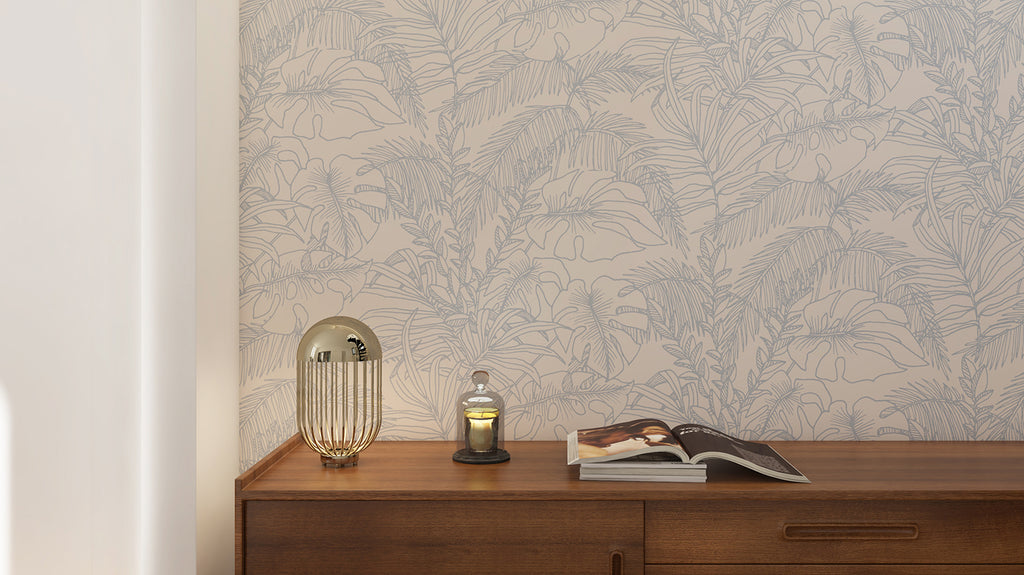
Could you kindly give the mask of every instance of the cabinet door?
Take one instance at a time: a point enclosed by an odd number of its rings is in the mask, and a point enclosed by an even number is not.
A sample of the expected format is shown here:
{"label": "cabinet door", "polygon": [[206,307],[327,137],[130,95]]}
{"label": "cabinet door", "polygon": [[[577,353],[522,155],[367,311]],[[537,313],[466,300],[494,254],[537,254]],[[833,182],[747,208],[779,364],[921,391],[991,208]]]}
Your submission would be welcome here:
{"label": "cabinet door", "polygon": [[643,573],[643,502],[485,501],[251,501],[246,503],[244,538],[244,573],[251,575],[349,573],[362,575],[407,573],[442,574],[466,573],[551,575],[639,575]]}

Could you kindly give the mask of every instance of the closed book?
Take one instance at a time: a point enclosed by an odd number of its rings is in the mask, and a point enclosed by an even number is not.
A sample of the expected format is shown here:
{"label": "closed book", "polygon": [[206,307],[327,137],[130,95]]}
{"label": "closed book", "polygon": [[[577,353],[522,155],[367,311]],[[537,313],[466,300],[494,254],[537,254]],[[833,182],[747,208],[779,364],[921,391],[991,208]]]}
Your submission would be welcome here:
{"label": "closed book", "polygon": [[706,476],[707,464],[687,464],[679,462],[626,462],[618,461],[612,462],[585,464],[580,465],[581,476],[586,475],[590,476],[607,475],[661,476]]}
{"label": "closed book", "polygon": [[702,475],[696,475],[688,476],[684,475],[670,476],[654,476],[620,475],[584,476],[582,473],[579,480],[600,481],[629,481],[652,482],[669,482],[692,483],[706,483],[706,476]]}
{"label": "closed book", "polygon": [[706,482],[706,464],[689,464],[678,461],[611,461],[607,462],[580,464],[580,480],[635,481],[660,482]]}

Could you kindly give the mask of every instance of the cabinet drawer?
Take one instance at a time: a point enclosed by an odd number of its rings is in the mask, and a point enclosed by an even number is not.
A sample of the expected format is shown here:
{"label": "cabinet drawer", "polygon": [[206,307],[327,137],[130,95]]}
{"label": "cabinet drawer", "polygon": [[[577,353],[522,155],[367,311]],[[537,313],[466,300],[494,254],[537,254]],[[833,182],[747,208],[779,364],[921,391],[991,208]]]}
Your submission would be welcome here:
{"label": "cabinet drawer", "polygon": [[955,564],[974,563],[1005,564],[1024,563],[1024,544],[1016,536],[1024,530],[1024,502],[870,501],[695,501],[691,502],[647,502],[645,519],[647,562],[653,564],[763,564],[823,564],[834,563]]}
{"label": "cabinet drawer", "polygon": [[951,575],[1020,575],[1022,570],[1020,565],[860,565],[648,565],[644,575]]}
{"label": "cabinet drawer", "polygon": [[347,573],[363,575],[407,573],[458,574],[468,573],[519,574],[639,575],[643,573],[643,502],[489,501],[247,501],[244,513],[244,574],[252,575]]}

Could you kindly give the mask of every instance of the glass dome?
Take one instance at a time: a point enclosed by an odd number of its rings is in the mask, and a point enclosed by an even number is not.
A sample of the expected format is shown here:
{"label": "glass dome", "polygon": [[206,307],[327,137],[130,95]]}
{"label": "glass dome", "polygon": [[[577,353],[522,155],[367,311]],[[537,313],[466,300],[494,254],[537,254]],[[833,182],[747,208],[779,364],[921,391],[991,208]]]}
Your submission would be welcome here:
{"label": "glass dome", "polygon": [[510,460],[510,455],[504,448],[503,425],[504,403],[500,395],[488,389],[489,375],[487,371],[477,371],[472,374],[471,380],[475,388],[459,397],[456,411],[459,417],[458,438],[459,449],[453,454],[453,460],[463,463],[498,463]]}

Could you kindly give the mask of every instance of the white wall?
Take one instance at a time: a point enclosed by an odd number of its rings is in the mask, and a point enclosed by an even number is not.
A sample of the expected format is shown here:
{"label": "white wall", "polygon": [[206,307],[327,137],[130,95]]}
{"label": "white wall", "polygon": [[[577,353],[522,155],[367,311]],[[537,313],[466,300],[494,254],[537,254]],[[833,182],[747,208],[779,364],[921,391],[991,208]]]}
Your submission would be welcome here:
{"label": "white wall", "polygon": [[172,575],[194,571],[196,564],[196,266],[196,84],[195,6],[190,3],[141,0],[141,197],[142,282],[141,287],[141,409],[142,418],[141,543],[141,573]]}
{"label": "white wall", "polygon": [[0,379],[6,388],[13,413],[12,469],[12,564],[14,573],[131,573],[138,563],[139,493],[139,260],[139,139],[140,106],[139,7],[135,0],[116,0],[99,6],[65,2],[61,6],[24,2],[4,3],[0,41],[6,57],[0,152],[4,207],[0,212]]}
{"label": "white wall", "polygon": [[195,569],[196,381],[195,274],[195,6],[142,0],[78,3],[65,0],[54,3],[11,2],[2,4],[0,47],[7,56],[0,100],[0,166],[3,206],[0,210],[0,379],[13,413],[10,562],[0,565],[0,573],[187,573]]}
{"label": "white wall", "polygon": [[197,572],[201,575],[218,575],[234,572],[233,478],[238,474],[238,384],[239,378],[238,347],[238,121],[238,45],[238,2],[230,0],[197,2],[197,323],[197,388],[196,393],[197,449]]}

